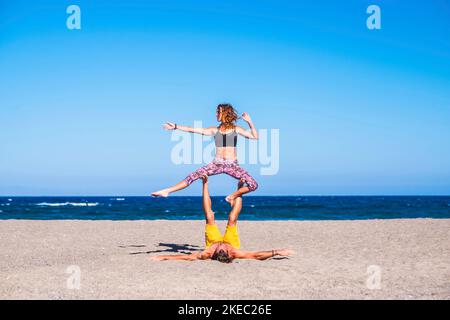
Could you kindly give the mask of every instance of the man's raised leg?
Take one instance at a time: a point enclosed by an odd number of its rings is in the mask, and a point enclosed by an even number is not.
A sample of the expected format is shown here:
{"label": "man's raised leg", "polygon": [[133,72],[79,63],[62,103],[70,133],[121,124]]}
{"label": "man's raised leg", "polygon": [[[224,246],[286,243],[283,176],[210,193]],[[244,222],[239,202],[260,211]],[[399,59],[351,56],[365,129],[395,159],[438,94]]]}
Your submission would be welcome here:
{"label": "man's raised leg", "polygon": [[205,175],[200,178],[203,180],[203,187],[202,191],[203,201],[203,211],[204,209],[206,223],[210,225],[214,225],[215,224],[215,220],[214,213],[212,209],[212,204],[209,192],[208,183],[208,176]]}

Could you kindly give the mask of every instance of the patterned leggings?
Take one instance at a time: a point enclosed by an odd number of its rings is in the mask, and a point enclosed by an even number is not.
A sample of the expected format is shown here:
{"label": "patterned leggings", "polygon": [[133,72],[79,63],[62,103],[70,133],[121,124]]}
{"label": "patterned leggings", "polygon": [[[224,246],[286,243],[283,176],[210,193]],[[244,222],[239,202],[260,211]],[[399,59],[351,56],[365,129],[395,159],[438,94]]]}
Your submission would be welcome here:
{"label": "patterned leggings", "polygon": [[184,181],[189,185],[196,180],[205,175],[209,176],[224,173],[229,175],[239,180],[242,178],[247,185],[250,191],[253,191],[257,189],[258,185],[252,176],[245,170],[239,166],[237,160],[226,160],[216,159],[210,163],[203,167],[198,169],[187,176]]}

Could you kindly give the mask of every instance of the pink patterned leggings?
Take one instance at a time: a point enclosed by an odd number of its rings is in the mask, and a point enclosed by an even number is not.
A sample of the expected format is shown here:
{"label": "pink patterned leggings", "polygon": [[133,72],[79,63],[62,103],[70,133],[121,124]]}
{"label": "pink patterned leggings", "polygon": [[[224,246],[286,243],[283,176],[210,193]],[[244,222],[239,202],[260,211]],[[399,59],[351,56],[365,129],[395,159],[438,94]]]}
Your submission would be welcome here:
{"label": "pink patterned leggings", "polygon": [[239,166],[237,160],[226,160],[214,159],[212,162],[203,167],[198,169],[187,176],[184,181],[189,185],[196,180],[205,175],[209,176],[224,173],[229,175],[238,180],[243,179],[246,184],[251,191],[257,190],[258,184],[250,174],[245,170]]}

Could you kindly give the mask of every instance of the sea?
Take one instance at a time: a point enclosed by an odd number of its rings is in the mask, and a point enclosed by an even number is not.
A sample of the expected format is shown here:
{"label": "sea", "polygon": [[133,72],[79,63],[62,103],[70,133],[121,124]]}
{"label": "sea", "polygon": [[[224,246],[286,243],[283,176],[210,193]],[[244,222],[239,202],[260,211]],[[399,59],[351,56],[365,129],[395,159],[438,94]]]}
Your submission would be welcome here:
{"label": "sea", "polygon": [[[354,220],[377,219],[421,218],[450,218],[450,196],[244,196],[243,207],[238,220]],[[0,220],[11,219],[54,220],[66,219],[95,220],[199,220],[205,219],[202,207],[202,198],[198,196],[173,196],[166,198],[119,196],[104,196],[100,197],[0,197]],[[226,220],[231,206],[221,197],[212,197],[213,208],[217,220]]]}

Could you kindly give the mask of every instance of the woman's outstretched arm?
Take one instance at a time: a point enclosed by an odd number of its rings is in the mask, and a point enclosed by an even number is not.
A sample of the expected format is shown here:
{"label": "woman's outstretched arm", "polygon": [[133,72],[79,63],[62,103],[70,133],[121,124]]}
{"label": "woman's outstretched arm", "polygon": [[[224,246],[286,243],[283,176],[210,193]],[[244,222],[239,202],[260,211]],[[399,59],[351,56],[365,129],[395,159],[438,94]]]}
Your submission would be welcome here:
{"label": "woman's outstretched arm", "polygon": [[242,119],[245,121],[246,121],[250,128],[250,132],[246,130],[239,126],[236,126],[236,132],[247,138],[252,139],[258,139],[258,133],[254,125],[253,124],[251,119],[248,113],[244,112],[242,115]]}
{"label": "woman's outstretched arm", "polygon": [[177,129],[183,131],[192,133],[196,133],[204,135],[209,135],[207,136],[213,135],[216,133],[217,129],[216,127],[202,128],[193,127],[189,126],[178,125],[174,123],[168,122],[163,125],[164,129],[169,130],[175,130]]}

